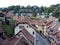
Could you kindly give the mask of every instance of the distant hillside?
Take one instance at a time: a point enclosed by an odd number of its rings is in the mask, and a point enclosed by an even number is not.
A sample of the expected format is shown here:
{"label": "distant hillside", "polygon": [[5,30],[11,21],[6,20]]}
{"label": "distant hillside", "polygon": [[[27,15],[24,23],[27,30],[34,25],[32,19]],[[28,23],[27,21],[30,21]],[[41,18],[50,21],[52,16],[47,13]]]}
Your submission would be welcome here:
{"label": "distant hillside", "polygon": [[46,7],[42,6],[41,7],[35,6],[31,6],[29,5],[25,7],[26,6],[18,6],[20,5],[13,6],[15,5],[4,8],[0,8],[0,11],[10,13],[16,14],[17,12],[18,14],[25,13],[32,13],[32,15],[37,15],[37,13],[41,14],[44,13],[47,17],[51,12],[53,16],[58,17],[59,17],[60,13],[59,15],[60,11],[60,4],[55,4],[57,5],[51,5],[50,7]]}

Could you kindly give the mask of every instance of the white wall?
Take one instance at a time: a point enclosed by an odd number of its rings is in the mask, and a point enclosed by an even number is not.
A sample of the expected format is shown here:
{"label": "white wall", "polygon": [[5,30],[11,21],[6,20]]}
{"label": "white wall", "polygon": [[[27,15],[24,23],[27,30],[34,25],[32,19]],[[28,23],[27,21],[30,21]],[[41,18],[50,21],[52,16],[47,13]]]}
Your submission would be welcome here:
{"label": "white wall", "polygon": [[[36,33],[36,31],[31,27],[27,24],[19,24],[19,25],[15,27],[15,34],[17,34],[21,29],[20,30],[19,26],[24,26],[27,31],[32,35],[35,37]],[[33,34],[34,31],[34,36]],[[28,29],[27,27],[28,25]]]}

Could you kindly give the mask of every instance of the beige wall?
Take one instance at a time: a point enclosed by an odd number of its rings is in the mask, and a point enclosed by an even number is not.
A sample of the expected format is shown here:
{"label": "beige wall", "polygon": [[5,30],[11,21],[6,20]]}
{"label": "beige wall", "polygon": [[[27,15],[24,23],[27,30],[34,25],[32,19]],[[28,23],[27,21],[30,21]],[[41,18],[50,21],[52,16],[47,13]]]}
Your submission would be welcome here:
{"label": "beige wall", "polygon": [[39,26],[37,27],[38,31],[41,31],[46,37],[47,33],[46,30],[47,30],[45,25],[43,30],[43,26]]}
{"label": "beige wall", "polygon": [[37,27],[38,31],[42,31],[42,26],[39,26]]}

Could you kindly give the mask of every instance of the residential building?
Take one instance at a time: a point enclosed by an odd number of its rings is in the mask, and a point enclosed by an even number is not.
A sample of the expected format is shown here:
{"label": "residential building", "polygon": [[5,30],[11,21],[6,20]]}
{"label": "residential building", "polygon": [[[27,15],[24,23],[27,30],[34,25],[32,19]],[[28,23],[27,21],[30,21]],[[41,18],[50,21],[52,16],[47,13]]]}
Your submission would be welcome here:
{"label": "residential building", "polygon": [[49,15],[48,19],[47,17],[46,20],[47,22],[52,21],[58,21],[58,18],[52,17],[54,16]]}
{"label": "residential building", "polygon": [[18,20],[17,18],[18,21],[17,24],[15,28],[15,34],[17,34],[21,29],[25,28],[29,33],[35,37],[35,34],[36,32],[34,28],[31,27],[33,27],[29,22],[28,18],[24,16],[20,16]]}
{"label": "residential building", "polygon": [[[26,16],[14,16],[14,18],[18,24],[17,28],[16,26],[16,31],[18,27],[19,31],[20,30],[19,27],[20,25],[28,30],[29,28],[30,30],[29,32],[31,32],[31,31],[30,27],[31,28],[30,24],[31,25],[35,28],[38,30],[37,31],[42,33],[46,36],[47,35],[46,31],[46,27],[45,22],[43,19],[35,20],[30,19]],[[27,22],[27,20],[28,20],[28,21]],[[35,32],[35,31],[34,30],[34,32]],[[33,33],[31,33],[31,34],[32,34]]]}
{"label": "residential building", "polygon": [[[14,17],[16,21],[15,31],[14,29],[15,34],[15,36],[18,32],[23,30],[24,28],[26,32],[27,31],[31,36],[32,34],[31,38],[33,35],[34,38],[34,42],[33,40],[34,44],[34,45],[38,45],[36,44],[40,45],[40,41],[41,43],[41,45],[50,45],[50,43],[43,38],[41,36],[38,32],[37,28],[32,25],[28,17],[24,16],[18,16],[16,17],[17,16]],[[21,35],[20,33],[19,36]],[[28,37],[30,37],[29,35]],[[43,43],[41,42],[43,41]],[[27,33],[26,34],[27,36]],[[17,35],[17,37],[18,37],[18,36]],[[28,39],[28,38],[27,37],[27,39]],[[45,43],[45,41],[46,41],[46,42]],[[42,41],[41,41],[41,40],[42,40]]]}
{"label": "residential building", "polygon": [[52,40],[57,44],[55,45],[60,45],[60,23],[58,22],[50,22],[48,26],[47,25],[48,31],[47,29],[48,35],[48,36],[51,42]]}
{"label": "residential building", "polygon": [[31,22],[30,22],[37,30],[38,31],[46,36],[47,35],[46,30],[46,26],[44,21],[42,20],[31,20]]}

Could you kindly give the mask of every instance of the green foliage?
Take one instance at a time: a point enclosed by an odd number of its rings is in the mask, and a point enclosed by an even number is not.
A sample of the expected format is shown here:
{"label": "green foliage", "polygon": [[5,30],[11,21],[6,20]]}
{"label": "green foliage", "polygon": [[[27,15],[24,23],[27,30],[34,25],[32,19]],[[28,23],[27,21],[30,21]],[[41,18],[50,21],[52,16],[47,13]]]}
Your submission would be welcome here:
{"label": "green foliage", "polygon": [[2,26],[4,30],[7,34],[9,37],[13,36],[14,32],[15,20],[14,21],[12,17],[9,22],[9,25],[7,25],[6,21],[5,23],[4,21]]}
{"label": "green foliage", "polygon": [[57,18],[59,17],[60,13],[60,8],[56,8],[53,12],[53,14],[52,15]]}
{"label": "green foliage", "polygon": [[9,9],[5,8],[1,10],[4,12],[8,12],[8,10]]}
{"label": "green foliage", "polygon": [[33,13],[33,16],[36,17],[37,16],[36,13]]}
{"label": "green foliage", "polygon": [[46,7],[41,6],[40,9],[40,11],[41,13],[46,11]]}
{"label": "green foliage", "polygon": [[57,17],[59,16],[54,16],[59,13],[56,13],[60,11],[58,11],[60,8],[60,4],[55,4],[57,5],[51,5],[50,7],[46,7],[42,6],[41,7],[35,6],[31,6],[29,5],[25,7],[26,6],[22,6],[16,5],[17,6],[12,5],[14,6],[9,6],[9,7],[2,9],[2,8],[0,9],[4,12],[8,12],[12,10],[14,11],[14,15],[16,13],[20,14],[21,13],[32,13],[34,17],[35,16],[36,16],[37,13],[41,13],[40,14],[43,12],[49,16],[50,13],[53,13],[53,16]]}
{"label": "green foliage", "polygon": [[10,24],[9,26],[12,28],[10,29],[14,29],[15,23],[16,21],[12,18],[11,17]]}
{"label": "green foliage", "polygon": [[13,6],[10,6],[6,9],[10,10],[14,10],[15,8],[14,4]]}
{"label": "green foliage", "polygon": [[11,26],[8,26],[4,21],[2,25],[2,26],[4,30],[10,38],[13,34],[13,30],[9,27]]}
{"label": "green foliage", "polygon": [[45,18],[48,18],[50,16],[47,14],[46,13]]}
{"label": "green foliage", "polygon": [[60,4],[55,4],[57,5],[52,5],[49,7],[47,9],[45,14],[46,14],[48,17],[51,12],[53,14],[51,15],[58,18],[59,17],[60,9]]}

